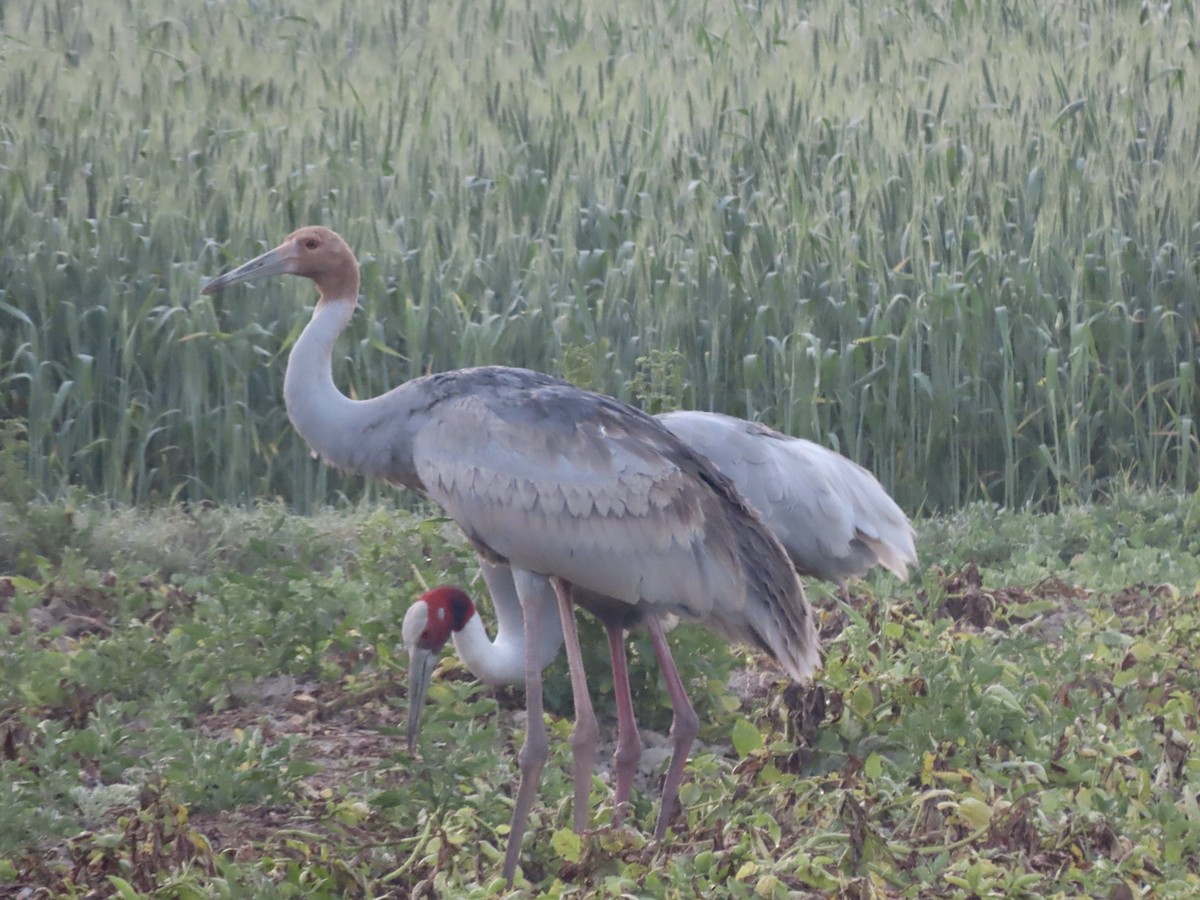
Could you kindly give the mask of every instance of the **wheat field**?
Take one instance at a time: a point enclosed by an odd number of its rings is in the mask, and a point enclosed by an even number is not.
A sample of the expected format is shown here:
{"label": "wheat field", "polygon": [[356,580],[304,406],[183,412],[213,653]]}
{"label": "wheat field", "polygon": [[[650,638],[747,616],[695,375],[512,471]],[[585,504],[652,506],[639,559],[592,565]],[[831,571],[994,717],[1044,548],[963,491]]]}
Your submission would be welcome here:
{"label": "wheat field", "polygon": [[684,3],[567,1],[486,2],[88,2],[0,3],[0,417],[24,421],[29,475],[47,496],[77,489],[122,503],[209,500],[234,504],[274,496],[303,511],[375,490],[322,469],[290,429],[281,405],[284,356],[305,320],[312,289],[290,280],[201,300],[202,281],[310,222],[343,231],[363,260],[363,308],[339,348],[335,375],[348,392],[366,397],[426,371],[492,362],[533,367],[650,407],[717,408],[825,442],[873,469],[907,509],[948,509],[976,499],[1034,508],[1094,495],[1113,482],[1196,488],[1200,106],[1196,5],[941,0],[890,7],[863,2]]}

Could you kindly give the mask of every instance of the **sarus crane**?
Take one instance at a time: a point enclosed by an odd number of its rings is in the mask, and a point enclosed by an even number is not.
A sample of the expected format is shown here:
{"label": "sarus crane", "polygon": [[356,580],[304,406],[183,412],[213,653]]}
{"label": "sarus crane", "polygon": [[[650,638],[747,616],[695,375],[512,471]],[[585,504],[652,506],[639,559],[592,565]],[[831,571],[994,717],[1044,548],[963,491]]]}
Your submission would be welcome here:
{"label": "sarus crane", "polygon": [[[282,273],[311,278],[320,294],[312,316],[290,351],[283,393],[289,419],[313,451],[334,466],[421,492],[439,503],[466,535],[483,561],[509,567],[524,613],[526,729],[503,876],[513,883],[526,822],[548,752],[541,691],[540,627],[551,595],[557,600],[575,696],[588,693],[574,621],[573,594],[601,597],[611,620],[642,620],[649,630],[673,704],[672,759],[664,783],[656,837],[663,838],[698,724],[671,657],[661,619],[670,616],[702,622],[730,639],[756,646],[775,657],[792,678],[806,679],[819,664],[818,641],[811,610],[784,548],[726,477],[653,418],[615,400],[526,369],[496,366],[456,370],[413,379],[376,398],[354,401],[340,392],[332,378],[332,350],[357,305],[360,277],[356,257],[342,238],[329,229],[312,225],[289,234],[280,245],[206,284],[203,293]],[[587,741],[575,735],[577,794]]]}
{"label": "sarus crane", "polygon": [[[848,458],[810,441],[786,436],[766,426],[725,415],[695,411],[660,414],[657,420],[716,465],[759,512],[787,551],[797,571],[845,587],[849,579],[861,577],[878,564],[906,581],[909,565],[916,565],[915,533],[905,514],[871,473]],[[523,680],[525,655],[523,614],[510,571],[503,565],[483,564],[481,570],[496,612],[496,636],[490,639],[470,597],[461,590],[447,585],[424,593],[409,609],[403,626],[409,656],[420,661],[413,669],[426,677],[424,683],[410,684],[408,731],[410,750],[414,749],[433,666],[431,661],[450,638],[465,666],[485,684],[517,684]],[[642,748],[633,714],[621,625],[606,622],[618,714],[618,737],[614,762],[613,823],[622,823]],[[545,667],[553,661],[564,639],[557,617],[548,614],[540,629],[541,645],[533,650]],[[586,796],[576,794],[575,809],[585,808]]]}

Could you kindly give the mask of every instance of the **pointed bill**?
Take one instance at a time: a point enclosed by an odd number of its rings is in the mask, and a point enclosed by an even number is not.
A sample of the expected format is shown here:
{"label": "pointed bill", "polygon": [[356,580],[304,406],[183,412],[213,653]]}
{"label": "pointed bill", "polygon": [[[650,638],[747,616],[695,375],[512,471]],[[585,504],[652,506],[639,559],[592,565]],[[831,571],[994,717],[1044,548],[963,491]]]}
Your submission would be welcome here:
{"label": "pointed bill", "polygon": [[409,704],[407,730],[407,742],[410,755],[416,755],[416,746],[420,728],[420,720],[428,690],[437,661],[437,653],[418,647],[410,647]]}
{"label": "pointed bill", "polygon": [[275,275],[292,273],[296,255],[296,250],[293,242],[289,241],[208,282],[201,290],[202,295],[208,295],[230,286]]}

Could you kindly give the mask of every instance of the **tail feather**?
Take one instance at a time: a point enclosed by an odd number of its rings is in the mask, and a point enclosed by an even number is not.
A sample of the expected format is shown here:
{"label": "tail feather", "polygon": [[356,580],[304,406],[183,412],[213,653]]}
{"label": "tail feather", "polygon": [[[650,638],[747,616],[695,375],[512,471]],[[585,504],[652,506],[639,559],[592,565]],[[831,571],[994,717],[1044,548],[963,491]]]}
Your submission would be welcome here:
{"label": "tail feather", "polygon": [[745,606],[738,617],[742,640],[759,646],[776,659],[793,679],[806,681],[820,666],[819,641],[813,613],[800,579],[782,545],[753,509],[744,504],[736,526],[738,553],[747,585]]}

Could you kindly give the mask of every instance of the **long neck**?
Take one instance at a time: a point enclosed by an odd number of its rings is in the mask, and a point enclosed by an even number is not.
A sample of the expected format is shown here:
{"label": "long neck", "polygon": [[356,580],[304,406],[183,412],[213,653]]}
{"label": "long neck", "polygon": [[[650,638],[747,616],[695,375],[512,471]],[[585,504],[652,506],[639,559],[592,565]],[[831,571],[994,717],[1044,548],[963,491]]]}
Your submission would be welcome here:
{"label": "long neck", "polygon": [[316,307],[310,321],[297,340],[290,354],[285,375],[284,396],[289,419],[314,452],[320,454],[333,464],[349,468],[348,463],[356,440],[354,424],[357,404],[339,392],[332,378],[332,353],[335,342],[350,320],[355,307],[354,300],[323,300]]}
{"label": "long neck", "polygon": [[425,393],[412,381],[368,400],[352,400],[341,393],[332,379],[332,354],[334,344],[354,313],[355,301],[322,299],[296,342],[289,357],[283,390],[289,419],[314,452],[324,458],[327,463],[347,471],[387,480],[395,484],[420,489],[412,459],[412,436],[420,424],[414,420],[414,410],[427,406]]}
{"label": "long neck", "polygon": [[[474,675],[487,684],[523,684],[525,677],[524,614],[510,567],[480,559],[480,569],[494,604],[497,624],[495,641],[489,638],[478,614],[473,615],[464,627],[452,636],[458,655]],[[554,603],[546,607],[556,613],[542,623],[539,656],[540,665],[543,669],[553,661],[563,642],[561,626]]]}
{"label": "long neck", "polygon": [[510,632],[505,635],[498,635],[496,642],[490,641],[479,615],[475,613],[467,622],[464,627],[452,635],[457,654],[470,671],[481,681],[488,685],[519,684],[524,683],[524,641],[521,632]]}

